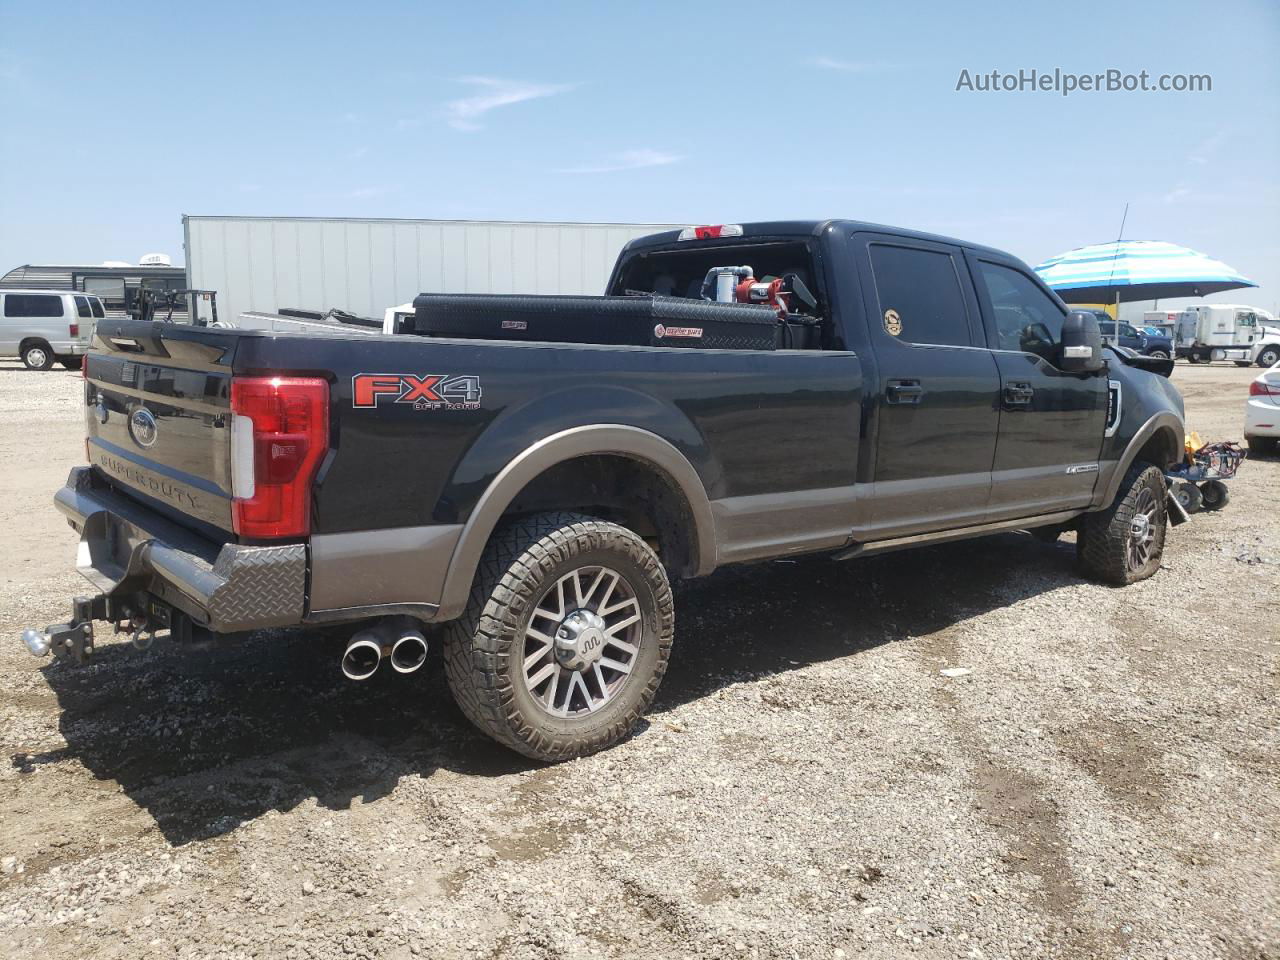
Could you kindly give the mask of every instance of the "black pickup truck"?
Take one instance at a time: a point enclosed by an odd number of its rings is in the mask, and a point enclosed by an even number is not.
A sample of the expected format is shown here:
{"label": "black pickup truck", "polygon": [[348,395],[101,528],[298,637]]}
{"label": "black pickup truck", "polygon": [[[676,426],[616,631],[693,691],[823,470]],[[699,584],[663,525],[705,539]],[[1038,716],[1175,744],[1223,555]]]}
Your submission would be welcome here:
{"label": "black pickup truck", "polygon": [[1017,258],[973,244],[853,221],[704,226],[637,239],[621,251],[605,297],[424,297],[399,332],[311,329],[305,335],[124,321],[100,322],[87,364],[84,397],[89,465],[75,468],[54,501],[82,536],[78,567],[98,592],[75,600],[70,621],[24,634],[31,652],[82,661],[94,648],[94,620],[126,626],[143,647],[157,634],[243,640],[249,630],[301,626],[341,631],[349,640],[340,665],[351,678],[369,677],[383,663],[407,673],[424,662],[428,637],[440,637],[449,684],[465,714],[494,739],[532,757],[557,760],[601,749],[624,737],[655,696],[673,642],[674,614],[669,578],[701,577],[724,565],[819,552],[840,559],[1011,530],[1076,531],[1083,571],[1117,585],[1148,577],[1159,567],[1170,511],[1162,470],[1183,452],[1183,401],[1159,362],[1103,346],[1095,317],[1071,311]]}

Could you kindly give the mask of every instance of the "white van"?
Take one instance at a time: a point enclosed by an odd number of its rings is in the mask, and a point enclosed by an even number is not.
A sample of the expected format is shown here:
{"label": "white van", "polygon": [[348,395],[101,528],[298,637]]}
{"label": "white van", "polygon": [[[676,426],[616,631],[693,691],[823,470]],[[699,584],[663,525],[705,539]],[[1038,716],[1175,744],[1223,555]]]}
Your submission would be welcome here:
{"label": "white van", "polygon": [[47,370],[57,361],[70,370],[81,366],[83,355],[88,351],[96,321],[105,316],[104,305],[98,297],[89,294],[33,289],[2,289],[0,293],[0,357],[19,357],[28,368],[34,370]]}

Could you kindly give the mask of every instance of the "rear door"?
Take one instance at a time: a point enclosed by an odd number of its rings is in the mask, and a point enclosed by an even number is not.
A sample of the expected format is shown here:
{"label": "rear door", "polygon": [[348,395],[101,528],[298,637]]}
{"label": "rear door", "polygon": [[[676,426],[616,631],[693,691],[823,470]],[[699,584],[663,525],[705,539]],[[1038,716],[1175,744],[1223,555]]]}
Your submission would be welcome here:
{"label": "rear door", "polygon": [[860,233],[851,238],[863,283],[869,342],[875,352],[879,378],[865,385],[874,398],[875,462],[867,539],[877,539],[982,523],[987,507],[998,424],[999,371],[984,340],[977,302],[960,248],[946,244],[887,235]]}
{"label": "rear door", "polygon": [[1105,373],[1069,373],[1057,368],[1065,309],[1022,264],[970,252],[969,258],[982,308],[989,343],[1000,374],[999,433],[992,473],[990,521],[1036,516],[1089,505],[1098,475],[1108,402],[1108,381]]}

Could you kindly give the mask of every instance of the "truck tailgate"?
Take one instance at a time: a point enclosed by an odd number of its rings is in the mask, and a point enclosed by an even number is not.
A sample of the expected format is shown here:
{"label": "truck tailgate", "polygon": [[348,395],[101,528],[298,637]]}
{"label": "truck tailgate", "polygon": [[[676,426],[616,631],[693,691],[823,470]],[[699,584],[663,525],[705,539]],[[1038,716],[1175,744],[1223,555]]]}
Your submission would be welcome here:
{"label": "truck tailgate", "polygon": [[233,528],[231,468],[230,361],[239,331],[195,328],[165,324],[107,320],[100,323],[84,370],[88,459],[93,471],[121,492],[178,521],[230,535]]}

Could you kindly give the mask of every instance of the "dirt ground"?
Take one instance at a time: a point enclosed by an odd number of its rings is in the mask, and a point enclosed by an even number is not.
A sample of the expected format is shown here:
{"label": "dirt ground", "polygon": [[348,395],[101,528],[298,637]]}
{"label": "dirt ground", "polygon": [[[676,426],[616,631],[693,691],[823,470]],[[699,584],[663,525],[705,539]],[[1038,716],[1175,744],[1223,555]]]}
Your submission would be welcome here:
{"label": "dirt ground", "polygon": [[[1052,546],[1020,534],[840,564],[808,560],[728,570],[678,589],[676,650],[656,707],[636,736],[607,753],[552,768],[521,760],[473,732],[449,700],[436,654],[411,678],[384,671],[367,685],[343,681],[330,640],[273,633],[230,647],[136,651],[125,641],[101,642],[93,666],[78,668],[31,659],[17,638],[22,627],[64,620],[72,595],[89,591],[73,569],[75,537],[49,503],[69,467],[82,459],[78,373],[30,373],[6,361],[0,372],[0,954],[46,958],[611,957],[902,957],[1255,958],[1280,956],[1280,686],[1280,460],[1246,462],[1227,508],[1172,530],[1161,573],[1123,591],[1081,580],[1069,537]],[[1250,370],[1178,366],[1174,379],[1187,396],[1189,425],[1211,439],[1239,438]]]}

